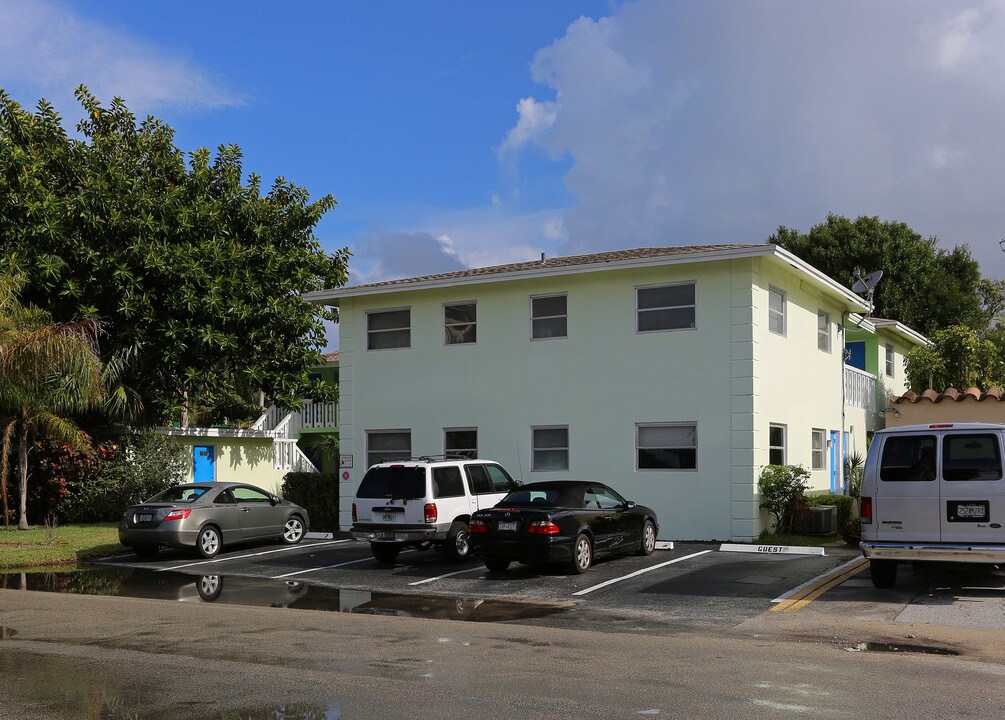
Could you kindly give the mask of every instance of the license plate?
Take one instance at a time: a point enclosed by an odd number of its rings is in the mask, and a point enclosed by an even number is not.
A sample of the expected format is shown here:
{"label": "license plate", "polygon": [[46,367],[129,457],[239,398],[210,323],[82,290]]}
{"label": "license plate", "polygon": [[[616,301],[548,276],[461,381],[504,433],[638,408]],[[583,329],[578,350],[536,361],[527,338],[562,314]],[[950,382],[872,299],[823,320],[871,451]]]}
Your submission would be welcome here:
{"label": "license plate", "polygon": [[503,532],[508,531],[512,532],[517,530],[518,523],[515,521],[500,521],[497,525],[497,530]]}
{"label": "license plate", "polygon": [[985,519],[986,515],[986,506],[982,503],[959,503],[956,508],[956,515],[958,518],[977,519]]}
{"label": "license plate", "polygon": [[139,514],[137,517],[137,522],[149,522],[153,520],[153,514]]}
{"label": "license plate", "polygon": [[393,512],[384,512],[381,516],[382,521],[387,522],[397,522],[401,515],[401,513]]}

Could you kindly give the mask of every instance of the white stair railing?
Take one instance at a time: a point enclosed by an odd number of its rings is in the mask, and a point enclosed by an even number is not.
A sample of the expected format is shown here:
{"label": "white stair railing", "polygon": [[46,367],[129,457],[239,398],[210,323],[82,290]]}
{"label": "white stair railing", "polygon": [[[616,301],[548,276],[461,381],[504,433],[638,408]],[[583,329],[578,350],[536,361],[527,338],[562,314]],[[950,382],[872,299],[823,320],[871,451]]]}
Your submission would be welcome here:
{"label": "white stair railing", "polygon": [[280,439],[276,438],[273,443],[274,455],[274,467],[278,470],[300,472],[320,473],[320,471],[303,453],[298,446],[296,440]]}

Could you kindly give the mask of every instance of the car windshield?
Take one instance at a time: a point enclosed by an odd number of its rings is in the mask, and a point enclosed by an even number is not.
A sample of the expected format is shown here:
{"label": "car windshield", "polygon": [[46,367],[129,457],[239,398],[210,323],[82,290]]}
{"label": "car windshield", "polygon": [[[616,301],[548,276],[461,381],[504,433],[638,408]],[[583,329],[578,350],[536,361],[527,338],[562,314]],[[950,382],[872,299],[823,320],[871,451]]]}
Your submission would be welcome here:
{"label": "car windshield", "polygon": [[146,502],[180,502],[185,503],[194,502],[210,489],[203,487],[180,486],[166,489]]}
{"label": "car windshield", "polygon": [[518,507],[528,506],[561,507],[582,507],[583,497],[583,488],[522,488],[508,494],[497,506]]}
{"label": "car windshield", "polygon": [[364,477],[357,493],[358,498],[418,499],[425,497],[425,468],[410,466],[396,465],[370,468]]}

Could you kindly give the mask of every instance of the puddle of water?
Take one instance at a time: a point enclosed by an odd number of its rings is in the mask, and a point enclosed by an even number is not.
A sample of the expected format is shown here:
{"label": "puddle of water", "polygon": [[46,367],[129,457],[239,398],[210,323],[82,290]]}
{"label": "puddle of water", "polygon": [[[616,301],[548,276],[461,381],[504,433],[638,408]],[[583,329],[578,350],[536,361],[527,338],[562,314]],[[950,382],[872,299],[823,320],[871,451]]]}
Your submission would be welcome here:
{"label": "puddle of water", "polygon": [[353,613],[489,622],[538,618],[564,612],[563,606],[527,604],[493,599],[444,597],[359,591],[313,586],[307,583],[220,575],[193,575],[128,568],[94,566],[61,572],[0,574],[0,588],[197,602],[291,608]]}
{"label": "puddle of water", "polygon": [[930,654],[952,656],[959,656],[961,652],[951,649],[925,645],[876,642],[863,642],[846,649],[852,652],[874,652],[897,653],[913,653]]}
{"label": "puddle of water", "polygon": [[193,689],[192,699],[174,703],[158,701],[158,689],[154,687],[141,687],[110,672],[96,673],[92,662],[72,658],[24,653],[0,652],[0,676],[11,680],[11,693],[21,702],[37,710],[71,720],[100,718],[106,720],[187,720],[196,717],[212,720],[341,720],[341,710],[335,704],[289,703],[221,711],[207,711],[207,703],[213,703],[213,698],[200,697],[197,693],[202,692],[198,684],[189,684]]}
{"label": "puddle of water", "polygon": [[0,639],[7,639],[11,638],[17,634],[17,631],[11,628],[4,626],[0,626]]}

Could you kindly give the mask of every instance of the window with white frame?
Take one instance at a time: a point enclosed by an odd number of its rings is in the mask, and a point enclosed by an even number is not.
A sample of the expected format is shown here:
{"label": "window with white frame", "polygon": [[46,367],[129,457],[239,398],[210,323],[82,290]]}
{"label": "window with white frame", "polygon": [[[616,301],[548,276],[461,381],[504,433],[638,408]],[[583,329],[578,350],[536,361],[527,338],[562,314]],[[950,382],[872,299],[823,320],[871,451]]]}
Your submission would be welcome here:
{"label": "window with white frame", "polygon": [[769,465],[786,465],[786,426],[781,424],[771,424],[769,427]]}
{"label": "window with white frame", "polygon": [[367,447],[367,467],[379,463],[410,458],[412,454],[411,447],[411,430],[373,430],[366,433]]}
{"label": "window with white frame", "polygon": [[532,456],[531,471],[557,471],[569,469],[569,432],[567,426],[532,427]]}
{"label": "window with white frame", "polygon": [[894,377],[895,371],[894,361],[895,357],[895,352],[893,344],[885,344],[885,372],[888,377]]}
{"label": "window with white frame", "polygon": [[817,342],[819,350],[830,353],[831,349],[831,333],[830,314],[822,310],[818,310],[817,323]]}
{"label": "window with white frame", "polygon": [[696,423],[638,423],[636,427],[636,469],[641,470],[663,470],[674,469],[695,470],[697,457],[696,436]]}
{"label": "window with white frame", "polygon": [[476,330],[477,306],[474,302],[444,305],[444,345],[472,344],[476,342]]}
{"label": "window with white frame", "polygon": [[826,433],[824,429],[811,429],[811,465],[813,470],[826,470]]}
{"label": "window with white frame", "polygon": [[532,331],[531,335],[534,340],[542,339],[563,338],[568,336],[568,324],[567,295],[562,293],[555,295],[531,297],[531,319]]}
{"label": "window with white frame", "polygon": [[389,310],[371,311],[366,314],[367,344],[367,350],[376,350],[406,348],[410,347],[410,308]]}
{"label": "window with white frame", "polygon": [[678,284],[636,288],[637,314],[637,333],[687,329],[696,328],[696,282]]}
{"label": "window with white frame", "polygon": [[771,332],[784,336],[786,333],[786,301],[784,292],[774,287],[770,287],[768,293],[768,327]]}
{"label": "window with white frame", "polygon": [[478,455],[478,433],[477,428],[449,428],[444,430],[444,452],[446,456],[469,457],[467,458],[476,459]]}

